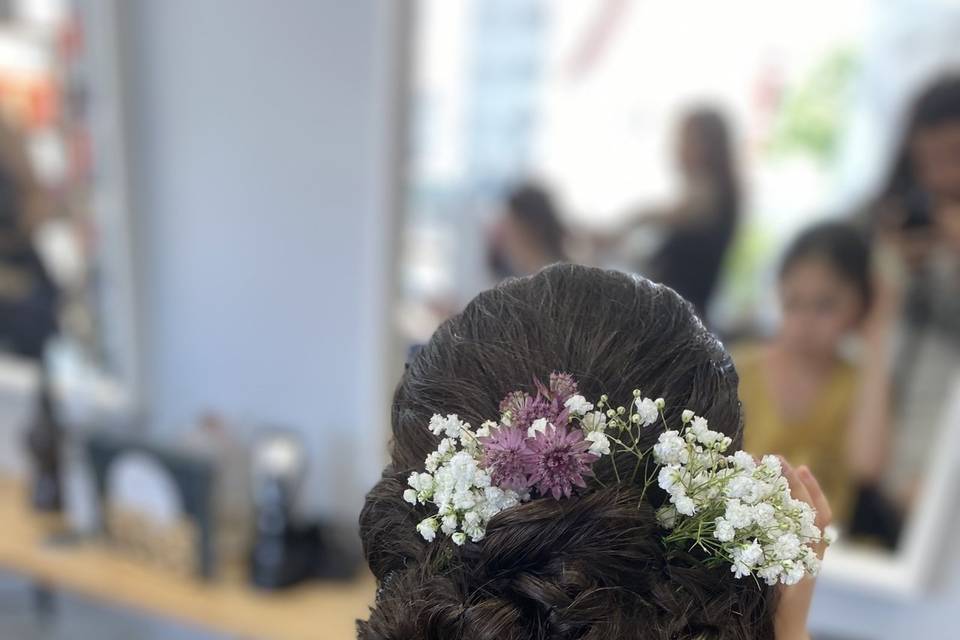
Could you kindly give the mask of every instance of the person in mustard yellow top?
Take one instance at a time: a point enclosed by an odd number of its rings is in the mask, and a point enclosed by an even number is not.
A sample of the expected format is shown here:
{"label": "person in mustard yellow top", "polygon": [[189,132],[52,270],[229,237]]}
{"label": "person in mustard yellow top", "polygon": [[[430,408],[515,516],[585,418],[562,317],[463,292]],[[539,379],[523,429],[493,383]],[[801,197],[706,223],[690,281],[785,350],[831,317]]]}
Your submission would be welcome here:
{"label": "person in mustard yellow top", "polygon": [[835,521],[842,526],[849,523],[860,489],[873,484],[882,472],[886,440],[877,421],[859,421],[860,409],[872,396],[883,392],[884,381],[853,365],[841,355],[843,340],[864,326],[871,301],[871,274],[868,245],[856,229],[841,223],[821,223],[801,233],[789,247],[782,262],[778,279],[782,321],[771,341],[732,350],[740,381],[739,392],[745,414],[745,449],[756,456],[772,453],[785,456],[791,463],[807,465],[818,478],[834,509]]}

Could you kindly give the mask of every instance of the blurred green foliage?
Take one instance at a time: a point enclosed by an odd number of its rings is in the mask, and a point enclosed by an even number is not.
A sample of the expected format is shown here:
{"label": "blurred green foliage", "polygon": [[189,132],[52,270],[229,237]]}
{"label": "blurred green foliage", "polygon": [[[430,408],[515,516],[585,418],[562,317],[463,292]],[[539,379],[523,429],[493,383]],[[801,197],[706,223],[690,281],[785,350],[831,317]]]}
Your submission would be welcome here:
{"label": "blurred green foliage", "polygon": [[822,163],[827,163],[833,158],[847,114],[853,82],[860,61],[852,47],[834,50],[818,63],[795,85],[786,89],[768,151],[773,155],[788,155],[797,153],[810,156]]}

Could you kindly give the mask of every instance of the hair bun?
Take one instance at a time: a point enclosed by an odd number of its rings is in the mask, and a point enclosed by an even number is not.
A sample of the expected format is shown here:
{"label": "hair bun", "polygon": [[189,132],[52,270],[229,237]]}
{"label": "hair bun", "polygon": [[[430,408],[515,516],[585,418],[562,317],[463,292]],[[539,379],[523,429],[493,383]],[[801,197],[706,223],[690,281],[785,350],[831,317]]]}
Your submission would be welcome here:
{"label": "hair bun", "polygon": [[[409,521],[391,523],[401,528],[366,543],[372,567],[392,566],[390,578],[381,582],[381,594],[368,622],[359,623],[360,637],[365,640],[405,640],[451,638],[505,640],[536,638],[738,638],[755,636],[736,634],[737,627],[755,630],[767,603],[757,585],[736,582],[723,568],[710,569],[700,564],[666,557],[659,538],[653,509],[635,489],[619,486],[595,491],[563,501],[542,498],[505,511],[492,519],[482,542],[457,547],[448,541],[425,544],[407,536]],[[416,553],[405,563],[368,545],[378,540],[387,544],[385,549],[414,548]],[[386,515],[365,509],[366,516]]]}

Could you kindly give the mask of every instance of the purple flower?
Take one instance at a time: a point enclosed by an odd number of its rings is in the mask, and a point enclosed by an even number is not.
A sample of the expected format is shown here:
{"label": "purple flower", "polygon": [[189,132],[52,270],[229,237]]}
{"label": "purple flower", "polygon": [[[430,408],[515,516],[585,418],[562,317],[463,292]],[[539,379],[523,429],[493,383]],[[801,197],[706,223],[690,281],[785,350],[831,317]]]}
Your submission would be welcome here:
{"label": "purple flower", "polygon": [[589,452],[590,442],[584,440],[583,432],[579,429],[568,429],[564,424],[547,428],[543,433],[539,432],[527,443],[534,456],[534,462],[529,481],[543,495],[551,494],[554,498],[569,497],[575,487],[586,488],[584,477],[594,476],[590,465],[600,457]]}
{"label": "purple flower", "polygon": [[578,393],[578,385],[570,373],[556,372],[550,373],[549,388],[553,398],[557,399],[561,405],[570,397]]}
{"label": "purple flower", "polygon": [[530,398],[529,394],[519,390],[508,393],[501,402],[499,407],[501,415],[509,411],[514,419],[517,417],[521,409]]}
{"label": "purple flower", "polygon": [[484,448],[485,463],[490,472],[492,484],[501,488],[513,490],[522,493],[530,487],[530,475],[536,460],[526,437],[526,430],[515,426],[503,426],[491,431],[491,435],[478,439]]}
{"label": "purple flower", "polygon": [[528,396],[524,404],[513,417],[512,424],[525,430],[536,420],[540,418],[544,418],[549,422],[556,423],[560,415],[565,409],[562,405],[557,402],[538,395],[535,399]]}

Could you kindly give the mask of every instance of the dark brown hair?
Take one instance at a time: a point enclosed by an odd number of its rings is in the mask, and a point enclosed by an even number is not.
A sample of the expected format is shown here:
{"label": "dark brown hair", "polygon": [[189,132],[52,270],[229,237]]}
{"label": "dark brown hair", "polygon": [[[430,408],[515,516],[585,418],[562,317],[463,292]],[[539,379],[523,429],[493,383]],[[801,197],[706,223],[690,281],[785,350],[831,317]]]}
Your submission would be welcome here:
{"label": "dark brown hair", "polygon": [[[404,502],[401,497],[410,471],[423,469],[424,458],[438,443],[425,426],[434,413],[455,413],[475,425],[497,414],[500,400],[510,390],[531,388],[533,376],[543,379],[552,371],[572,372],[588,399],[607,393],[613,402],[628,403],[633,388],[667,399],[666,420],[678,425],[683,408],[694,408],[740,446],[742,426],[735,369],[721,344],[702,326],[689,305],[670,289],[626,274],[572,265],[555,265],[527,278],[510,280],[476,297],[463,312],[443,324],[407,368],[396,390],[392,410],[392,461],[368,496],[359,520],[365,556],[381,587],[368,621],[358,623],[359,638],[369,640],[667,639],[711,639],[738,640],[772,638],[773,590],[752,580],[736,580],[727,568],[706,568],[695,555],[663,547],[653,510],[665,499],[658,488],[641,501],[640,487],[613,483],[613,469],[607,457],[593,467],[609,488],[594,487],[570,499],[540,498],[505,511],[491,519],[484,540],[458,547],[442,536],[427,544],[414,528],[427,512]],[[651,426],[645,433],[651,445],[661,430]]]}
{"label": "dark brown hair", "polygon": [[[960,123],[960,71],[955,71],[936,78],[917,96],[910,109],[906,125],[880,196],[876,202],[881,203],[892,198],[903,198],[914,197],[914,191],[918,189],[917,180],[910,154],[910,145],[917,133],[946,125]],[[882,209],[874,205],[878,212]]]}
{"label": "dark brown hair", "polygon": [[873,290],[871,268],[870,246],[861,230],[843,221],[828,221],[815,224],[801,231],[789,244],[781,261],[779,275],[781,281],[797,264],[812,260],[822,260],[838,277],[852,286],[860,298],[862,308],[864,315],[872,302]]}

